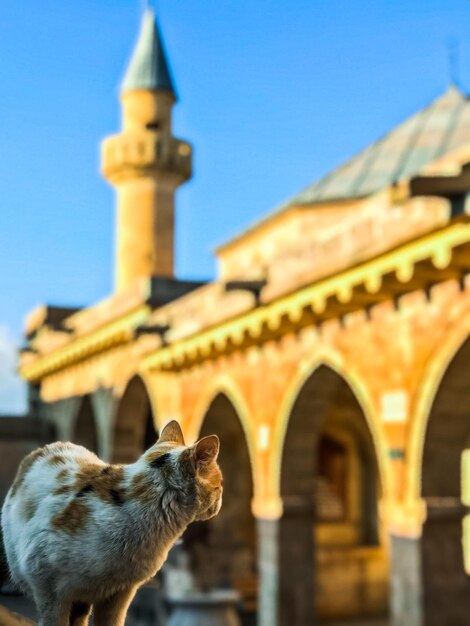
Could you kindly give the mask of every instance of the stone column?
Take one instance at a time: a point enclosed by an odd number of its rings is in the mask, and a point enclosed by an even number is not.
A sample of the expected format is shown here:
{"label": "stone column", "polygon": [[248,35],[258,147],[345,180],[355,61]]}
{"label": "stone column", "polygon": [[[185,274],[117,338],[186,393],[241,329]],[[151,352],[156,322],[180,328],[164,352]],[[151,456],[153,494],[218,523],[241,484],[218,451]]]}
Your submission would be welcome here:
{"label": "stone column", "polygon": [[98,388],[92,395],[92,404],[95,414],[97,434],[98,434],[98,445],[99,455],[103,460],[110,461],[112,456],[113,436],[113,425],[117,402],[112,389]]}
{"label": "stone column", "polygon": [[423,524],[421,536],[413,538],[391,535],[391,609],[393,626],[467,626],[470,622],[470,578],[464,568],[464,558],[462,541],[463,535],[462,521],[467,510],[456,497],[434,497],[426,499],[426,520]]}
{"label": "stone column", "polygon": [[279,520],[257,519],[258,535],[258,575],[259,579],[258,602],[258,626],[279,626],[278,608],[279,602]]}
{"label": "stone column", "polygon": [[315,622],[314,583],[314,503],[312,497],[302,496],[289,496],[283,498],[284,509],[279,528],[279,626],[312,626]]}
{"label": "stone column", "polygon": [[281,520],[258,520],[259,572],[259,601],[258,626],[312,626],[314,622],[314,543],[313,520],[313,502],[311,498],[297,497],[284,498],[284,510]]}
{"label": "stone column", "polygon": [[470,578],[464,568],[464,560],[462,540],[463,536],[462,522],[467,510],[461,503],[459,498],[427,498],[427,519],[423,527],[422,546],[422,561],[423,583],[424,626],[467,626],[470,622]]}
{"label": "stone column", "polygon": [[422,601],[422,573],[421,550],[421,539],[391,535],[390,547],[391,552],[390,599],[390,607],[393,626],[423,626]]}
{"label": "stone column", "polygon": [[44,414],[46,421],[54,427],[56,434],[55,438],[58,440],[67,441],[71,440],[73,436],[73,430],[80,403],[80,396],[74,396],[65,399],[50,403],[44,404]]}

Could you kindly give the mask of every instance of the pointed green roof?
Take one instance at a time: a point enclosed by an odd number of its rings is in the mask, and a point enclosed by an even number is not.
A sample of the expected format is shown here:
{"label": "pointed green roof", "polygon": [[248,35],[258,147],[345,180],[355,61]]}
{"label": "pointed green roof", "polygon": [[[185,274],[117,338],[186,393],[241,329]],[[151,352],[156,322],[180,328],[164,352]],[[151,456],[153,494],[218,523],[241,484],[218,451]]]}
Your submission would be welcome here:
{"label": "pointed green roof", "polygon": [[320,202],[364,197],[380,190],[399,180],[408,179],[416,175],[428,164],[466,143],[470,143],[470,97],[455,85],[451,84],[447,91],[424,108],[341,166],[314,183],[288,201],[287,206],[312,204]]}
{"label": "pointed green roof", "polygon": [[299,206],[314,206],[318,204],[366,197],[383,189],[400,180],[406,180],[418,175],[428,164],[465,145],[470,145],[470,96],[455,84],[451,84],[445,92],[426,107],[413,115],[388,133],[342,165],[321,178],[250,226],[231,241],[235,241],[292,207]]}
{"label": "pointed green roof", "polygon": [[140,89],[168,91],[176,97],[176,92],[173,83],[163,44],[153,10],[147,9],[143,16],[140,32],[130,61],[121,86],[121,92]]}

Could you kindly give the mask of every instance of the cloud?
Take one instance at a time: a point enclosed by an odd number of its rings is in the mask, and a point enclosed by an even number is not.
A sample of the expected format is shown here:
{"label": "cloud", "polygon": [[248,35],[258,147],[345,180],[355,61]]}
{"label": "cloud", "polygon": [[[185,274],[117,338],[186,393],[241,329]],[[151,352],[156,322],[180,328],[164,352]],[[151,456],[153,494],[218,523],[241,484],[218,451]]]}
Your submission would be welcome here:
{"label": "cloud", "polygon": [[18,357],[17,350],[17,345],[11,333],[8,328],[4,326],[0,326],[0,415],[19,414],[24,414],[26,411],[26,385],[16,373]]}

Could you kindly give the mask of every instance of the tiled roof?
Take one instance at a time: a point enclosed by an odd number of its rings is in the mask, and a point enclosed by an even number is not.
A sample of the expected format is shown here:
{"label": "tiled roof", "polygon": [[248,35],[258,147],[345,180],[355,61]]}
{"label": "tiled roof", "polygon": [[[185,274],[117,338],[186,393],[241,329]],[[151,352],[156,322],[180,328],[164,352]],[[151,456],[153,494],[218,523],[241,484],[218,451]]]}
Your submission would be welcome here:
{"label": "tiled roof", "polygon": [[295,205],[307,205],[326,201],[343,200],[364,197],[390,185],[401,179],[408,179],[420,172],[424,166],[466,143],[470,144],[470,98],[452,84],[447,91],[428,106],[414,115],[341,166],[325,176],[288,201],[281,209]]}
{"label": "tiled roof", "polygon": [[161,38],[153,10],[147,9],[143,16],[140,33],[129,64],[121,86],[121,92],[137,89],[160,90],[171,92],[176,98],[176,94]]}

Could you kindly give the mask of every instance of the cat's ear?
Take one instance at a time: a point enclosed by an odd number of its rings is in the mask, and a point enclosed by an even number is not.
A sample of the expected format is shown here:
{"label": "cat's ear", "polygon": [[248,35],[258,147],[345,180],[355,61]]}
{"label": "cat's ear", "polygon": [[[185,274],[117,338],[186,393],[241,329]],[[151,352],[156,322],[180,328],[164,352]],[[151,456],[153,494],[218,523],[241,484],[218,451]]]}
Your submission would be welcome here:
{"label": "cat's ear", "polygon": [[194,447],[194,457],[197,466],[205,466],[215,461],[218,455],[220,446],[219,438],[215,435],[211,435],[203,438],[196,443]]}
{"label": "cat's ear", "polygon": [[176,420],[172,420],[164,427],[158,440],[158,443],[167,442],[172,442],[177,443],[181,445],[185,445],[183,433],[179,424]]}

